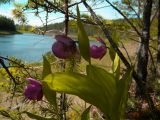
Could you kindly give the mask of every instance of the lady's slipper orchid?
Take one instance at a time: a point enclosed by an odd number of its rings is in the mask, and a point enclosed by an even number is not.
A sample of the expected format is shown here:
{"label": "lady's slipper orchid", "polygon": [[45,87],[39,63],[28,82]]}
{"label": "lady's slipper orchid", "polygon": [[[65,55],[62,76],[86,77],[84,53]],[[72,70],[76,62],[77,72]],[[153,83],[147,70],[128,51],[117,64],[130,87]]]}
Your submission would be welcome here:
{"label": "lady's slipper orchid", "polygon": [[101,46],[93,45],[90,47],[91,57],[97,59],[102,59],[103,57],[106,53],[106,46],[102,45]]}
{"label": "lady's slipper orchid", "polygon": [[64,35],[56,35],[55,38],[57,41],[53,44],[52,49],[52,51],[56,57],[63,59],[71,58],[71,57],[75,55],[76,51],[77,51],[76,44],[72,39]]}
{"label": "lady's slipper orchid", "polygon": [[42,100],[43,95],[42,86],[42,85],[39,81],[32,78],[27,78],[26,80],[30,81],[29,82],[29,83],[26,87],[24,93],[25,97],[31,100],[38,100],[36,101]]}
{"label": "lady's slipper orchid", "polygon": [[91,57],[95,59],[102,59],[105,54],[106,54],[107,48],[105,42],[103,40],[103,38],[102,40],[99,36],[98,38],[95,39],[101,43],[101,45],[100,46],[94,45],[93,44],[90,48]]}
{"label": "lady's slipper orchid", "polygon": [[100,42],[102,45],[106,46],[105,42],[104,41],[101,37],[96,37],[96,40]]}

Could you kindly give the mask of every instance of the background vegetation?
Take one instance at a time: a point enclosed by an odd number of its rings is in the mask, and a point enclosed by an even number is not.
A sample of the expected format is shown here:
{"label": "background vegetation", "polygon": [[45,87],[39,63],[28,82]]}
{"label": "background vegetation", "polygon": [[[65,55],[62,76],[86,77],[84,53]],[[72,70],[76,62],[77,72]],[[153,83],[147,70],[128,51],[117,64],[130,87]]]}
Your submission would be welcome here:
{"label": "background vegetation", "polygon": [[14,21],[11,19],[4,16],[0,16],[0,30],[11,31],[16,31],[16,27]]}

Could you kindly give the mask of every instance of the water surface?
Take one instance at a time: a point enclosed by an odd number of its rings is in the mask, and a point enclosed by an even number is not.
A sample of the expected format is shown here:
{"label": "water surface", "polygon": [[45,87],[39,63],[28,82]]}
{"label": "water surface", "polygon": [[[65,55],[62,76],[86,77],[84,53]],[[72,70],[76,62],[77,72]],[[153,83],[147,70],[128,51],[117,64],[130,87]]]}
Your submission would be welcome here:
{"label": "water surface", "polygon": [[[18,34],[12,35],[0,36],[0,56],[7,57],[12,57],[12,56],[22,60],[28,63],[29,62],[35,62],[42,61],[42,55],[43,55],[48,52],[51,51],[52,44],[55,42],[55,39],[49,36],[46,36],[34,34],[28,34],[24,33],[26,34]],[[101,44],[95,41],[90,41],[90,44],[92,45],[94,44],[99,45]]]}
{"label": "water surface", "polygon": [[20,59],[24,60],[26,62],[34,62],[41,61],[42,59],[42,55],[46,53],[47,52],[51,51],[51,48],[54,41],[55,41],[54,38],[50,37],[51,36],[46,36],[34,34],[15,34],[17,35],[12,35],[0,36],[0,55],[4,57],[11,56],[13,56]]}

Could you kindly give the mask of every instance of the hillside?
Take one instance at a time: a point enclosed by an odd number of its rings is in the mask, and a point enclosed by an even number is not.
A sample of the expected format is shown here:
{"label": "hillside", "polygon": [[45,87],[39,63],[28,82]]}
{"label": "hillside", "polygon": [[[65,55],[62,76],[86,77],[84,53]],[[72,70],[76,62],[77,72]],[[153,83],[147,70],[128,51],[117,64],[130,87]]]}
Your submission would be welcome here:
{"label": "hillside", "polygon": [[12,34],[16,33],[16,28],[15,24],[13,20],[4,16],[0,16],[0,34]]}
{"label": "hillside", "polygon": [[[111,32],[112,31],[119,30],[124,31],[128,31],[126,30],[130,29],[130,27],[124,19],[118,19],[116,20],[104,20],[103,22],[107,24]],[[85,24],[84,26],[86,31],[89,36],[95,36],[95,33],[99,35],[100,36],[104,36],[102,31],[100,30],[98,26],[90,24]],[[63,31],[64,26],[64,22],[59,22],[61,23],[49,24],[47,27],[47,29],[48,31],[53,30]],[[74,20],[70,20],[69,23],[69,34],[72,35],[76,35],[77,33],[76,21]],[[44,27],[39,28],[43,30],[46,28]],[[135,21],[136,23],[136,20]]]}
{"label": "hillside", "polygon": [[[134,31],[127,22],[123,19],[117,19],[115,20],[103,20],[104,23],[109,27],[110,33],[111,33],[113,37],[121,37],[122,39],[126,39],[129,35],[136,35],[133,33],[135,33]],[[98,26],[89,24],[85,24],[84,26],[86,31],[88,35],[89,36],[93,37],[98,35],[99,36],[104,37],[104,35],[100,28]],[[62,32],[64,27],[64,22],[59,22],[61,23],[49,24],[47,27],[47,31],[51,31],[53,32],[48,32],[48,35],[52,35],[52,34],[54,35],[58,33],[57,31]],[[76,21],[74,20],[70,20],[69,23],[69,35],[72,36],[76,36],[77,34],[77,30]],[[158,25],[157,20],[156,18],[152,23],[151,28],[151,37],[153,37],[157,36],[157,27],[154,27]],[[141,29],[138,23],[139,23],[137,19],[133,18],[129,20],[136,26],[139,30]],[[46,28],[44,27],[39,28],[42,30],[43,30]],[[116,33],[116,36],[115,35]],[[117,35],[118,33],[118,36]]]}

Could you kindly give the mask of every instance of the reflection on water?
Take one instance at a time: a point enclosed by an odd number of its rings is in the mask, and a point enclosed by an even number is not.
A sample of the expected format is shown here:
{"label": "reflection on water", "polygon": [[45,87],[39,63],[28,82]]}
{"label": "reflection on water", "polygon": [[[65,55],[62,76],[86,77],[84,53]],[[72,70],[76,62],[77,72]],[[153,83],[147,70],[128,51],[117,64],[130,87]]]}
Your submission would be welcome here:
{"label": "reflection on water", "polygon": [[17,35],[0,36],[0,55],[4,57],[10,56],[14,56],[27,62],[40,61],[42,60],[42,55],[49,51],[51,51],[51,47],[53,43],[55,40],[52,38],[48,36],[39,35],[35,34],[15,34]]}

